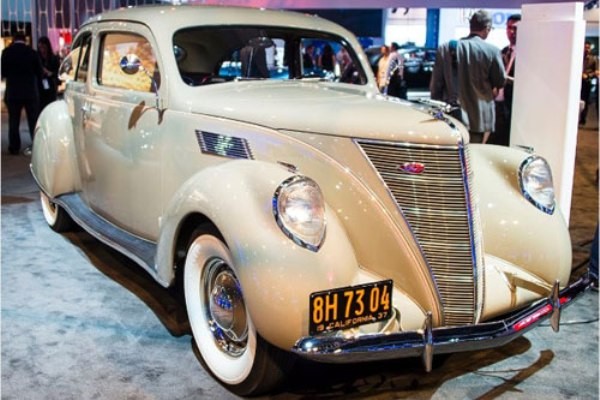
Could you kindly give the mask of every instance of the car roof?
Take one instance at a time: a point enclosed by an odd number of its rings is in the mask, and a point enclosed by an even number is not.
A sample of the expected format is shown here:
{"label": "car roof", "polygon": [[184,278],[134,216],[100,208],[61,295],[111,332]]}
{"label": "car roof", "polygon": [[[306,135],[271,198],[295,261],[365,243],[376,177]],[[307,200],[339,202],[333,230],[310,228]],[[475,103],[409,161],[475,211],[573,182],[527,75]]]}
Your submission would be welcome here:
{"label": "car roof", "polygon": [[276,26],[307,29],[331,32],[346,38],[351,33],[339,25],[318,16],[289,11],[230,6],[182,5],[157,5],[126,8],[122,8],[106,12],[95,16],[86,21],[83,25],[87,25],[103,21],[117,21],[138,22],[146,25],[156,32],[173,32],[189,26],[255,25]]}

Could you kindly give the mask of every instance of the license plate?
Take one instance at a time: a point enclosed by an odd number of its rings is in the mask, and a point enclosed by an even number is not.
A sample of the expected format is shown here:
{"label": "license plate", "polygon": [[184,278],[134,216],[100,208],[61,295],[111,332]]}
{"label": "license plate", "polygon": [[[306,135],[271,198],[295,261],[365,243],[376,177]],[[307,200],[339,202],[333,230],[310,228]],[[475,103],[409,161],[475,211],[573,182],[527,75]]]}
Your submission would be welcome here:
{"label": "license plate", "polygon": [[310,294],[310,303],[309,310],[310,314],[309,333],[311,335],[323,333],[335,330],[346,329],[361,325],[388,319],[392,314],[392,290],[393,284],[392,280],[381,281],[349,287],[339,288],[314,293]]}

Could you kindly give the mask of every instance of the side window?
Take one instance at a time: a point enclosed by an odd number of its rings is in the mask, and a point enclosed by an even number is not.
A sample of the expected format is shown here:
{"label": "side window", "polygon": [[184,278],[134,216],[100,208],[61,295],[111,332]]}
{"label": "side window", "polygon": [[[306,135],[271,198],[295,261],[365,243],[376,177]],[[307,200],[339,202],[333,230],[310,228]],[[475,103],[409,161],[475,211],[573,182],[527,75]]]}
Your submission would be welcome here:
{"label": "side window", "polygon": [[91,41],[91,34],[85,34],[76,39],[69,54],[61,64],[59,72],[59,77],[65,81],[72,81],[72,80],[84,82],[86,80],[89,62],[89,53]]}
{"label": "side window", "polygon": [[90,36],[85,37],[83,45],[81,48],[81,52],[80,57],[79,66],[77,70],[77,75],[76,80],[84,82],[87,78],[89,64],[91,44],[91,34]]}
{"label": "side window", "polygon": [[[103,86],[147,92],[154,92],[158,88],[160,81],[160,75],[155,55],[149,42],[143,37],[135,34],[127,33],[106,33],[101,40],[100,59],[98,74],[98,83]],[[129,75],[123,72],[120,67],[120,62],[123,57],[134,54],[140,59],[142,67],[136,74]]]}

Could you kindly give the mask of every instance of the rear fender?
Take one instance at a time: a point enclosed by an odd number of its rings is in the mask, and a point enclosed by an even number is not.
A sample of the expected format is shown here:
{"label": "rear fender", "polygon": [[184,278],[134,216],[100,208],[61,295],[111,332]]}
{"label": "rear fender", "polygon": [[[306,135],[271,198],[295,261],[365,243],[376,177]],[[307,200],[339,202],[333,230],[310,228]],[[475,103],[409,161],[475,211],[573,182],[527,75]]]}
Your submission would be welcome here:
{"label": "rear fender", "polygon": [[42,191],[52,198],[65,193],[80,191],[81,183],[77,162],[71,117],[68,112],[67,105],[65,101],[56,101],[45,107],[38,120],[36,127],[32,151],[31,171]]}

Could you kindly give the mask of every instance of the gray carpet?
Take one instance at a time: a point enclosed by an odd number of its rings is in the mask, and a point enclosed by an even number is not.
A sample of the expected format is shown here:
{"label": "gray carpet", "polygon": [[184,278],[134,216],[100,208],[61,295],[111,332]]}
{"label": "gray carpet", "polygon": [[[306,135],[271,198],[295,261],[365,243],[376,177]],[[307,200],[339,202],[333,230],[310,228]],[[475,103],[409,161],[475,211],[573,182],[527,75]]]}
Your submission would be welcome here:
{"label": "gray carpet", "polygon": [[[28,172],[29,159],[23,156],[8,156],[3,142],[2,165],[1,255],[1,336],[2,399],[231,399],[235,398],[208,375],[193,356],[188,335],[177,336],[180,318],[166,292],[152,282],[137,266],[81,231],[59,236],[46,226],[40,209],[36,187]],[[473,353],[456,354],[439,360],[431,374],[423,373],[419,359],[358,365],[327,366],[301,362],[295,367],[283,392],[272,395],[274,399],[598,399],[598,293],[589,291],[575,305],[564,310],[560,332],[556,335],[547,324],[501,348]],[[594,172],[598,165],[598,134],[597,123],[580,131],[575,196],[571,218],[571,229],[574,245],[574,264],[585,264],[591,238],[598,216],[598,198]],[[4,135],[6,115],[2,113]]]}

